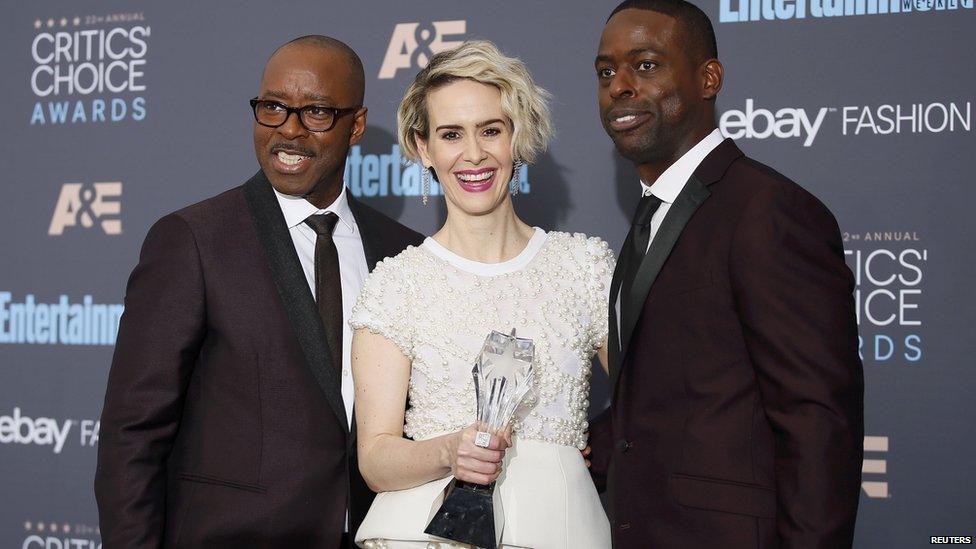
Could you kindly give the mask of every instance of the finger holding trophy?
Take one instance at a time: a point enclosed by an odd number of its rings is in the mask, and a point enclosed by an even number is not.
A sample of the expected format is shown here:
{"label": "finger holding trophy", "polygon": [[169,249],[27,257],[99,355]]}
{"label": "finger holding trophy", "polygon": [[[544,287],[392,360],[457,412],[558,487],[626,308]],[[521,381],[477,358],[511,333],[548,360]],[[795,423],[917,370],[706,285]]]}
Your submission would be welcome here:
{"label": "finger holding trophy", "polygon": [[[492,436],[487,434],[480,425],[476,423],[456,433],[454,442],[448,450],[451,454],[448,459],[451,469],[451,474],[458,480],[483,485],[490,485],[496,480],[501,472],[506,449],[511,446],[509,429],[498,435]],[[479,442],[479,434],[483,435]]]}
{"label": "finger holding trophy", "polygon": [[[454,480],[447,486],[443,503],[424,531],[431,535],[483,548],[497,548],[500,544],[504,523],[504,511],[494,483],[501,471],[501,460],[504,456],[504,449],[511,445],[511,425],[517,411],[533,388],[533,363],[535,347],[531,339],[517,337],[514,328],[509,335],[494,330],[488,335],[472,369],[477,408],[475,424],[460,432]],[[478,458],[492,458],[501,455],[497,463]],[[486,472],[493,464],[498,470]]]}

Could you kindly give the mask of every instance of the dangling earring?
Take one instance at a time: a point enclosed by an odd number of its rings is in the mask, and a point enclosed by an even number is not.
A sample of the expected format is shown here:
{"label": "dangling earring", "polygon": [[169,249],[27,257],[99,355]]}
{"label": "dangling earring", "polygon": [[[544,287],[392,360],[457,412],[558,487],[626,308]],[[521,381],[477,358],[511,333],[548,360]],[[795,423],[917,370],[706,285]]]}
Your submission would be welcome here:
{"label": "dangling earring", "polygon": [[425,207],[428,203],[428,201],[430,186],[430,171],[428,167],[424,166],[422,170],[421,176],[422,182],[422,202]]}
{"label": "dangling earring", "polygon": [[520,171],[523,164],[520,159],[516,159],[513,166],[513,174],[510,185],[510,192],[513,196],[517,196],[519,193],[521,180],[520,179]]}

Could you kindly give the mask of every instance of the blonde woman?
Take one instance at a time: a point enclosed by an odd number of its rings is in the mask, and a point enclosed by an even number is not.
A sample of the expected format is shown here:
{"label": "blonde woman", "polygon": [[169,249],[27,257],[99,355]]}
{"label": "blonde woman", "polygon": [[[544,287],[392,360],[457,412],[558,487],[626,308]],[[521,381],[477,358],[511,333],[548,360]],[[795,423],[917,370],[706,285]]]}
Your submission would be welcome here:
{"label": "blonde woman", "polygon": [[[580,452],[586,445],[589,363],[595,353],[606,364],[608,295],[614,259],[605,242],[579,234],[548,232],[525,224],[515,212],[511,189],[517,188],[518,165],[530,162],[545,149],[552,134],[546,91],[536,86],[522,61],[505,56],[490,42],[474,41],[434,56],[409,87],[398,111],[398,137],[404,156],[423,165],[424,178],[434,177],[443,187],[448,213],[444,226],[425,242],[379,264],[367,281],[350,321],[355,330],[352,348],[360,468],[365,480],[378,494],[355,540],[365,547],[426,547],[436,540],[423,532],[451,478],[483,484],[496,481],[505,517],[502,538],[504,547],[559,548],[598,548],[610,546],[609,524]],[[516,417],[510,436],[494,437],[488,449],[474,445],[475,398],[470,368],[490,330],[506,332],[513,328],[536,343],[535,381],[537,398]]]}

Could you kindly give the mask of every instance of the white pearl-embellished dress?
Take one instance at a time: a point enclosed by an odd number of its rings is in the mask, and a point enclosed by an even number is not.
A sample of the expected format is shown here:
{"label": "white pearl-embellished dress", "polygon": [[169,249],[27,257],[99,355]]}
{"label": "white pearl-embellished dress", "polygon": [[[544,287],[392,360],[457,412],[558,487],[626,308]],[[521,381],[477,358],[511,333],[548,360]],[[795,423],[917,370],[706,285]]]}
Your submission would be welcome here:
{"label": "white pearl-embellished dress", "polygon": [[[459,431],[475,421],[475,400],[471,368],[490,330],[508,333],[515,327],[518,336],[535,340],[534,397],[519,412],[514,424],[513,446],[508,450],[496,488],[504,513],[502,546],[535,548],[610,547],[609,524],[580,452],[586,445],[590,360],[608,336],[608,297],[614,258],[606,243],[599,238],[537,229],[523,251],[510,261],[489,264],[472,261],[456,255],[432,239],[379,263],[367,280],[349,321],[354,328],[366,328],[393,342],[412,363],[403,434],[417,441]],[[424,547],[439,540],[422,532],[438,507],[450,476],[414,488],[378,494],[355,539],[361,546]]]}

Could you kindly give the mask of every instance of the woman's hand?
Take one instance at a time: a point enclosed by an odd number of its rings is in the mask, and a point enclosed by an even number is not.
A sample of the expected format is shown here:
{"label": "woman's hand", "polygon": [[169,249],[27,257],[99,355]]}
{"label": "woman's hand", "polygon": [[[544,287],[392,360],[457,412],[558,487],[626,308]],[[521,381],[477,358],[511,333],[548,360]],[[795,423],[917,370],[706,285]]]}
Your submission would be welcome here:
{"label": "woman's hand", "polygon": [[[589,457],[592,452],[591,447],[588,442],[585,448],[581,452],[582,456],[584,459],[585,464],[587,468],[591,467],[592,463]],[[589,440],[589,430],[583,434],[587,440]]]}
{"label": "woman's hand", "polygon": [[509,430],[499,436],[495,435],[491,436],[489,444],[486,449],[475,444],[475,438],[478,430],[476,425],[471,425],[449,437],[447,459],[452,474],[459,480],[484,485],[490,484],[496,480],[501,471],[505,451],[511,444]]}

